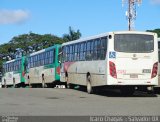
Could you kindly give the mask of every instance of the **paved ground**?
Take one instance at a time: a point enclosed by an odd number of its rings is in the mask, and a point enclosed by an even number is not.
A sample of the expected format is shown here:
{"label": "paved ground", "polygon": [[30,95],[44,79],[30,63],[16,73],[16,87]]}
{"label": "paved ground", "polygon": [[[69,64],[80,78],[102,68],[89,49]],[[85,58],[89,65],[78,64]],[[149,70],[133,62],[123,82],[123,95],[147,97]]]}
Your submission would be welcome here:
{"label": "paved ground", "polygon": [[94,94],[90,95],[83,91],[74,90],[70,89],[39,89],[21,88],[19,89],[9,88],[7,89],[0,89],[0,115],[29,116],[29,115],[36,116],[56,116],[56,115],[60,116],[69,115],[73,116],[80,115],[86,115],[84,116],[91,115],[160,115],[160,95],[149,95],[145,93],[137,92],[134,96],[130,97],[122,97],[119,92],[109,91],[102,92],[98,94]]}

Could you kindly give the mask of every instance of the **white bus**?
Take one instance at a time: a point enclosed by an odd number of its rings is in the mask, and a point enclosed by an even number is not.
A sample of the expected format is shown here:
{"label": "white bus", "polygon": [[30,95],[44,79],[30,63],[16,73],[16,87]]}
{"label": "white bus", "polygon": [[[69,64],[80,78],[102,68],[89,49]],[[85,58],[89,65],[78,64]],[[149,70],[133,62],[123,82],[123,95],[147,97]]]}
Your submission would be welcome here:
{"label": "white bus", "polygon": [[4,63],[3,64],[3,75],[2,80],[2,84],[5,88],[8,84],[8,86],[15,84],[13,82],[13,77],[14,71],[12,69],[12,64],[13,64],[15,60],[10,60],[12,61],[8,61]]}
{"label": "white bus", "polygon": [[11,86],[15,87],[22,86],[24,84],[25,84],[26,81],[25,76],[27,63],[26,65],[26,58],[25,56],[21,56],[23,57],[19,58],[9,61],[4,62],[3,65],[3,73],[2,80],[2,84],[4,87]]}
{"label": "white bus", "polygon": [[47,48],[33,53],[28,56],[27,55],[28,63],[28,72],[26,76],[27,76],[27,80],[30,87],[32,84],[32,86],[40,84],[42,87],[46,87],[50,85],[51,85],[52,87],[55,82],[60,80],[60,65],[58,61],[58,57],[60,45],[55,45]]}
{"label": "white bus", "polygon": [[128,31],[122,31],[120,32],[111,32],[102,34],[87,38],[73,41],[62,44],[62,56],[61,71],[61,75],[60,80],[67,83],[68,87],[71,84],[76,84],[80,85],[87,86],[87,92],[92,93],[94,87],[101,86],[119,88],[123,94],[130,95],[134,93],[135,87],[139,88],[145,88],[158,85],[158,51],[157,38],[157,34],[148,32]]}

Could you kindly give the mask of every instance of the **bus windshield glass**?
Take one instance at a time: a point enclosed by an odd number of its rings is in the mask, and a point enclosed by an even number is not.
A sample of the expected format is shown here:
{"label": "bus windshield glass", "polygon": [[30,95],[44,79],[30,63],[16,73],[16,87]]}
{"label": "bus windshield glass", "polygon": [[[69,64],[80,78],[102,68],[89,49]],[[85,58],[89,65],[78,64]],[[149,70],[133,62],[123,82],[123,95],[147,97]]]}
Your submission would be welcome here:
{"label": "bus windshield glass", "polygon": [[150,53],[154,51],[154,37],[151,35],[135,34],[116,34],[114,37],[114,47],[115,51],[119,52],[132,53]]}

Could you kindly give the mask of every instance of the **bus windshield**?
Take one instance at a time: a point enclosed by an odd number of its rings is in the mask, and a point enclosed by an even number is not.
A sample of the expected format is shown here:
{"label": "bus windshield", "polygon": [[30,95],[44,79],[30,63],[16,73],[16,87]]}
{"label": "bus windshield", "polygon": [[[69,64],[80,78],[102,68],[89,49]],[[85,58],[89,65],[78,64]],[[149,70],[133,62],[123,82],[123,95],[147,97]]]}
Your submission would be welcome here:
{"label": "bus windshield", "polygon": [[151,35],[135,34],[116,34],[114,37],[114,47],[115,51],[119,52],[132,53],[150,53],[154,51],[154,37]]}

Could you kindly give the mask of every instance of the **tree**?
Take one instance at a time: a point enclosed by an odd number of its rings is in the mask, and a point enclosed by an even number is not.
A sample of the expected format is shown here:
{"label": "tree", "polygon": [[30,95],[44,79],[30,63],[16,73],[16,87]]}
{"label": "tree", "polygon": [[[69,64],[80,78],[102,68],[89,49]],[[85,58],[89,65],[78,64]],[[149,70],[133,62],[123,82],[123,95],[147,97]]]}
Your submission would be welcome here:
{"label": "tree", "polygon": [[160,28],[152,30],[147,30],[147,32],[153,32],[158,34],[158,37],[160,37]]}
{"label": "tree", "polygon": [[[56,44],[61,44],[65,41],[63,39],[54,35],[48,34],[43,34],[45,35],[36,34],[31,32],[28,34],[24,34],[17,36],[13,37],[9,42],[9,43],[4,44],[0,45],[0,54],[1,54],[0,56],[4,55],[5,57],[8,56],[12,58],[12,59],[17,56],[15,55],[19,53],[19,52],[17,51],[21,51],[20,53],[31,53],[32,51],[36,51],[46,48],[50,46],[52,46]],[[0,71],[2,71],[2,65],[3,59],[4,58],[0,58]]]}
{"label": "tree", "polygon": [[[28,34],[24,34],[17,36],[13,37],[9,43],[7,43],[8,48],[7,46],[6,50],[7,48],[9,52],[12,51],[12,52],[16,50],[18,48],[20,48],[26,52],[26,53],[31,51],[28,51],[32,49],[31,48],[35,51],[36,51],[46,48],[50,46],[52,46],[56,44],[62,44],[64,42],[63,39],[58,37],[54,35],[48,34],[43,34],[45,35],[36,34],[31,32]],[[1,53],[1,48],[0,51]]]}
{"label": "tree", "polygon": [[66,43],[67,42],[79,39],[80,38],[82,34],[81,35],[80,30],[78,30],[75,32],[70,26],[69,29],[69,34],[65,34],[63,35],[63,39]]}

